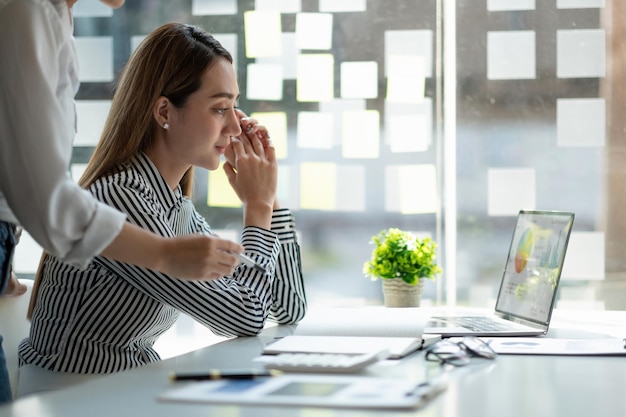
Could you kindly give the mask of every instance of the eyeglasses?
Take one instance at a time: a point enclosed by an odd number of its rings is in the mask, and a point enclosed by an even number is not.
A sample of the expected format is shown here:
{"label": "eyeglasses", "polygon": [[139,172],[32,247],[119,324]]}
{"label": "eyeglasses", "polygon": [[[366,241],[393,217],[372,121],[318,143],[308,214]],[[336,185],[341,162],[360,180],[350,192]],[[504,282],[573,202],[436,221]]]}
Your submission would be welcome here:
{"label": "eyeglasses", "polygon": [[450,364],[456,366],[463,366],[469,364],[472,357],[488,359],[496,359],[497,353],[484,341],[477,337],[465,337],[459,341],[453,341],[446,339],[436,343],[426,350],[425,359],[429,361],[438,362],[442,364]]}

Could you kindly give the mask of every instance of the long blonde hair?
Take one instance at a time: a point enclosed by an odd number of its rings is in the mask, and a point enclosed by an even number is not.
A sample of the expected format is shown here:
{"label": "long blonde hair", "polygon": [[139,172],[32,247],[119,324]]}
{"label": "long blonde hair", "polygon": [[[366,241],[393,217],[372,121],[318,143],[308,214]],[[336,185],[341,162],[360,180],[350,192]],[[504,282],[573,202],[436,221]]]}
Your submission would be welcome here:
{"label": "long blonde hair", "polygon": [[[154,143],[156,131],[159,127],[153,117],[153,105],[159,97],[165,97],[177,108],[184,107],[189,96],[200,88],[202,76],[209,67],[219,58],[224,58],[233,63],[232,56],[214,37],[198,27],[179,23],[168,23],[157,28],[144,39],[131,56],[121,74],[101,137],[88,163],[86,170],[77,183],[84,188],[88,188],[101,177],[115,173],[128,164],[137,153],[147,151]],[[28,311],[28,318],[32,318],[45,261],[49,254],[43,253],[37,273]],[[180,182],[183,194],[191,197],[193,186],[193,167],[189,167]]]}

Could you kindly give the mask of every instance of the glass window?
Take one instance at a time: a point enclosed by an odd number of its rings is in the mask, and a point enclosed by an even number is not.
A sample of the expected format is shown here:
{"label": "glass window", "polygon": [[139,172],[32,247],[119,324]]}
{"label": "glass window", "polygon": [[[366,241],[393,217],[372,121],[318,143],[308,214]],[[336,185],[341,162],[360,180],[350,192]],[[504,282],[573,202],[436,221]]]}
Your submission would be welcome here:
{"label": "glass window", "polygon": [[[425,302],[493,306],[518,210],[523,209],[565,210],[577,213],[559,294],[561,306],[613,309],[624,309],[626,224],[620,210],[626,205],[624,157],[626,145],[623,34],[625,22],[621,2],[616,0],[596,1],[439,1],[240,1],[194,0],[190,2],[131,0],[113,12],[103,9],[96,0],[80,0],[74,8],[76,38],[81,61],[82,85],[77,97],[78,133],[74,150],[72,172],[79,175],[97,141],[120,70],[142,37],[164,22],[179,21],[197,24],[215,35],[235,57],[242,96],[238,106],[269,127],[280,158],[279,197],[282,205],[295,210],[309,298],[312,303],[381,303],[380,283],[365,278],[361,269],[371,252],[370,238],[384,228],[397,227],[432,237],[439,245],[439,258],[444,271],[438,282],[425,282]],[[221,171],[196,170],[194,202],[213,228],[235,238],[241,226],[241,208],[230,192]],[[29,243],[16,257],[16,271],[33,274],[39,261],[35,244]]]}

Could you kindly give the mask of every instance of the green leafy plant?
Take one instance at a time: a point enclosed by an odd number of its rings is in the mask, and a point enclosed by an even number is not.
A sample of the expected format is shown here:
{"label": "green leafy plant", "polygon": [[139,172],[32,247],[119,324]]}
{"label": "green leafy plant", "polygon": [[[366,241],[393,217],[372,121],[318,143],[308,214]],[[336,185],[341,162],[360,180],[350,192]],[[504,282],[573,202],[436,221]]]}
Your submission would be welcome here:
{"label": "green leafy plant", "polygon": [[430,238],[421,239],[409,232],[394,228],[389,228],[372,237],[371,243],[375,245],[371,258],[363,267],[363,273],[373,279],[400,279],[411,285],[417,285],[420,278],[424,278],[434,280],[442,270],[436,261],[436,243]]}

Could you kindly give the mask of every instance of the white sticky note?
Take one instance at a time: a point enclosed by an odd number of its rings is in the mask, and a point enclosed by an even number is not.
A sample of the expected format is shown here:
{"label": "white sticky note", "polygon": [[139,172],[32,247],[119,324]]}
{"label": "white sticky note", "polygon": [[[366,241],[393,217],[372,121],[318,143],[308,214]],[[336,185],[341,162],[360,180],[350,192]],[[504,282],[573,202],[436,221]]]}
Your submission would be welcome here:
{"label": "white sticky note", "polygon": [[605,0],[557,0],[556,4],[558,9],[573,9],[594,8],[605,8]]}
{"label": "white sticky note", "polygon": [[300,208],[299,195],[299,183],[298,179],[295,175],[297,170],[293,169],[292,166],[284,164],[279,164],[277,183],[277,198],[281,206],[288,207],[293,210],[297,210]]}
{"label": "white sticky note", "polygon": [[419,103],[424,100],[425,80],[425,60],[423,56],[400,55],[388,55],[388,61],[387,88],[386,101],[397,103]]}
{"label": "white sticky note", "polygon": [[265,126],[268,130],[273,146],[274,146],[277,159],[285,159],[288,155],[288,150],[287,117],[285,112],[253,112],[249,116],[256,119],[260,122],[259,123]]}
{"label": "white sticky note", "polygon": [[222,163],[219,169],[208,172],[207,197],[207,205],[210,207],[226,207],[237,208],[242,206],[242,203],[232,188],[224,171]]}
{"label": "white sticky note", "polygon": [[488,170],[488,215],[493,216],[516,216],[520,209],[534,209],[536,204],[536,173],[534,168],[492,168]]}
{"label": "white sticky note", "polygon": [[296,47],[295,33],[282,33],[281,37],[282,43],[282,53],[280,56],[272,57],[259,57],[256,59],[256,63],[261,64],[271,64],[280,65],[282,68],[282,74],[284,79],[295,80],[297,76],[297,57],[299,52]]}
{"label": "white sticky note", "polygon": [[605,146],[606,136],[606,104],[604,99],[600,98],[586,98],[582,99],[557,99],[557,145],[562,146],[586,147],[591,146]]}
{"label": "white sticky note", "polygon": [[255,4],[254,8],[259,11],[269,11],[281,13],[289,13],[287,14],[299,13],[302,9],[301,0],[255,0]]}
{"label": "white sticky note", "polygon": [[380,149],[380,116],[378,111],[374,110],[367,110],[363,111],[347,111],[342,114],[342,156],[345,158],[366,158],[373,159],[379,157]]}
{"label": "white sticky note", "polygon": [[74,18],[81,17],[113,17],[113,9],[110,7],[99,1],[80,1],[76,2],[72,8],[72,15]]}
{"label": "white sticky note", "polygon": [[283,96],[283,84],[282,67],[278,65],[268,64],[248,64],[247,71],[246,96],[248,100],[268,100],[275,101],[282,100]]}
{"label": "white sticky note", "polygon": [[38,268],[43,251],[42,247],[38,244],[26,230],[23,230],[20,240],[15,249],[13,260],[13,268],[17,276],[21,274],[32,274],[36,273]]}
{"label": "white sticky note", "polygon": [[422,165],[395,165],[386,167],[385,174],[385,210],[388,212],[398,212],[404,214],[435,213],[438,207],[438,196],[436,172],[435,166],[431,164],[426,164]]}
{"label": "white sticky note", "polygon": [[337,173],[336,164],[332,163],[325,163],[307,162],[300,165],[300,205],[301,209],[323,210],[333,210],[336,206],[336,191]]}
{"label": "white sticky note", "polygon": [[390,63],[394,63],[390,59],[391,56],[412,56],[423,57],[424,61],[424,74],[427,78],[432,77],[433,71],[433,32],[429,30],[402,30],[398,31],[385,31],[385,41],[384,45],[385,51],[385,76],[390,76]]}
{"label": "white sticky note", "polygon": [[331,100],[334,96],[334,60],[332,55],[328,54],[300,54],[297,59],[297,100],[300,102],[323,101]]}
{"label": "white sticky note", "polygon": [[366,0],[340,0],[342,1],[334,0],[319,0],[319,12],[363,12],[367,11],[367,7]]}
{"label": "white sticky note", "polygon": [[295,30],[296,36],[296,47],[301,50],[329,50],[332,46],[333,18],[332,14],[324,13],[298,13],[296,16]]}
{"label": "white sticky note", "polygon": [[191,7],[191,12],[193,16],[216,15],[234,15],[238,13],[237,0],[192,0]]}
{"label": "white sticky note", "polygon": [[525,10],[535,10],[535,0],[487,0],[487,11],[502,11]]}
{"label": "white sticky note", "polygon": [[130,37],[130,44],[131,52],[132,54],[135,50],[143,40],[144,40],[147,35],[136,35]]}
{"label": "white sticky note", "polygon": [[80,164],[74,163],[76,164],[71,164],[70,171],[71,178],[76,182],[78,182],[86,170],[87,164]]}
{"label": "white sticky note", "polygon": [[339,165],[337,168],[337,176],[336,195],[335,199],[336,203],[335,211],[342,212],[365,212],[365,206],[366,174],[364,166],[354,165]]}
{"label": "white sticky note", "polygon": [[340,66],[341,97],[345,99],[366,99],[378,97],[378,64],[374,61],[368,61],[366,62],[343,62]]}
{"label": "white sticky note", "polygon": [[250,58],[263,57],[280,56],[282,52],[281,47],[281,20],[280,13],[272,12],[248,11],[244,13],[244,22],[246,53],[246,57]]}
{"label": "white sticky note", "polygon": [[416,152],[426,151],[432,143],[433,129],[432,98],[425,98],[423,102],[418,104],[414,104],[394,103],[386,101],[384,113],[385,115],[385,132],[384,143],[388,145],[393,153]]}
{"label": "white sticky note", "polygon": [[562,278],[565,280],[603,280],[605,277],[605,235],[601,232],[575,232],[573,231],[570,236],[565,261],[562,272]]}
{"label": "white sticky note", "polygon": [[298,113],[297,124],[297,144],[299,148],[312,149],[331,149],[333,145],[334,127],[334,114],[326,112],[310,112],[302,111]]}
{"label": "white sticky note", "polygon": [[601,29],[582,29],[578,30],[557,30],[557,76],[560,78],[575,78],[604,77],[606,72],[606,68],[605,31]]}
{"label": "white sticky note", "polygon": [[74,146],[96,146],[100,139],[110,109],[111,103],[109,100],[76,100],[77,124],[77,130],[74,142]]}
{"label": "white sticky note", "polygon": [[534,31],[493,31],[487,33],[487,76],[489,80],[536,79],[536,51],[535,38],[536,36]]}
{"label": "white sticky note", "polygon": [[431,135],[429,131],[431,123],[425,114],[417,114],[394,115],[387,117],[386,134],[386,141],[389,145],[391,152],[395,153],[418,152],[426,151],[430,145]]}
{"label": "white sticky note", "polygon": [[333,145],[341,146],[342,140],[342,116],[345,111],[362,111],[366,110],[366,101],[362,99],[359,100],[355,99],[351,100],[345,99],[335,99],[330,101],[323,101],[319,103],[319,111],[325,113],[332,113],[334,120]]}
{"label": "white sticky note", "polygon": [[111,36],[105,37],[76,37],[75,42],[79,65],[79,78],[81,82],[108,82],[113,81],[114,77],[113,68],[113,40]]}

